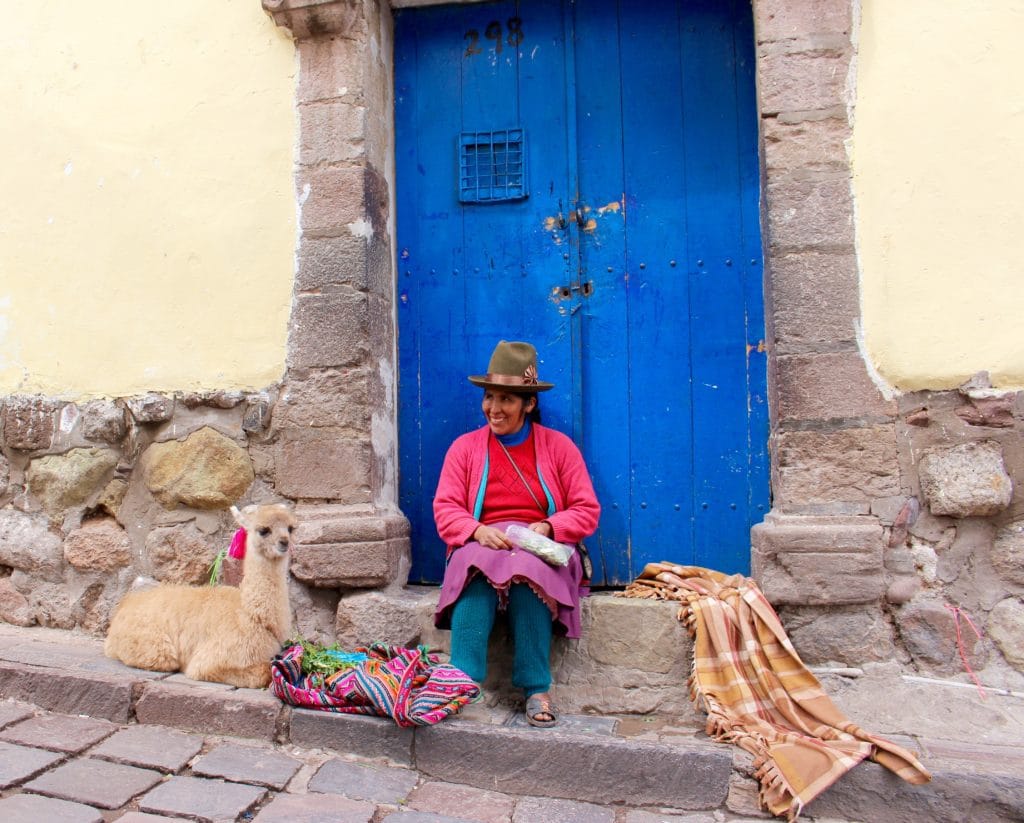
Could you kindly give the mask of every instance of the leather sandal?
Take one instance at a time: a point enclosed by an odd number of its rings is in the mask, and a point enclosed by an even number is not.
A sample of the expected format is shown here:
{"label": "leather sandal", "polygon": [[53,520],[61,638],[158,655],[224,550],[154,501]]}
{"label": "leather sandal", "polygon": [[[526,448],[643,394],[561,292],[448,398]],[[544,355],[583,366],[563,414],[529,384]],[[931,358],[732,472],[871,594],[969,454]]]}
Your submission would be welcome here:
{"label": "leather sandal", "polygon": [[[533,695],[527,699],[526,703],[525,716],[528,723],[533,726],[541,728],[549,728],[557,724],[557,716],[550,698]],[[539,715],[548,715],[550,719],[541,719]]]}

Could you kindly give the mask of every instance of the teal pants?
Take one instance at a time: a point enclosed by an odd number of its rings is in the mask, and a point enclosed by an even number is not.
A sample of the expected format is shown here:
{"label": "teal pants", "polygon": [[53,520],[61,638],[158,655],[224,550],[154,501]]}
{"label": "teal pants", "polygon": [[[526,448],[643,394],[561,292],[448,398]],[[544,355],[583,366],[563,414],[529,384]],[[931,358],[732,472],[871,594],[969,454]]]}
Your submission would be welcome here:
{"label": "teal pants", "polygon": [[[552,633],[552,618],[549,609],[526,583],[513,583],[509,591],[507,612],[514,645],[512,685],[523,690],[526,697],[547,691],[551,685],[550,662],[550,650]],[[498,593],[482,575],[477,575],[467,585],[453,607],[451,621],[451,663],[480,684],[486,679],[488,642],[498,607]]]}

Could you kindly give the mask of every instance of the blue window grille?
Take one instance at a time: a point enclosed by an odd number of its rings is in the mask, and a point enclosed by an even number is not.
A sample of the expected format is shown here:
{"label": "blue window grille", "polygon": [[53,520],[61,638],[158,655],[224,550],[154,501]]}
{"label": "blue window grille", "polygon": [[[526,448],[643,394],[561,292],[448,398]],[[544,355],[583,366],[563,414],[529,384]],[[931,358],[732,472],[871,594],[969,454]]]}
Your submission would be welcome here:
{"label": "blue window grille", "polygon": [[485,203],[521,200],[528,196],[525,130],[520,129],[462,132],[459,138],[459,201],[467,203]]}

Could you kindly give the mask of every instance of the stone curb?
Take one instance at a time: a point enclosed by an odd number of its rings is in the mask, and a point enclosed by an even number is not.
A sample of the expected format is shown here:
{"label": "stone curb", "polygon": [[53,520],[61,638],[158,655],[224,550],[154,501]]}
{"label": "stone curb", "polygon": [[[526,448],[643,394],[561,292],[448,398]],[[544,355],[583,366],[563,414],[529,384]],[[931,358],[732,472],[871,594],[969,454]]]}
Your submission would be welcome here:
{"label": "stone curb", "polygon": [[714,809],[725,803],[732,766],[732,753],[728,746],[716,745],[672,745],[624,740],[620,738],[567,734],[552,730],[537,732],[467,721],[415,730],[415,765],[418,770],[435,778],[505,793],[538,795],[599,803],[660,806],[685,809]]}
{"label": "stone curb", "polygon": [[37,666],[0,661],[0,696],[34,704],[50,711],[67,714],[83,714],[120,723],[127,723],[132,715],[134,681],[113,675],[86,672],[64,671]]}

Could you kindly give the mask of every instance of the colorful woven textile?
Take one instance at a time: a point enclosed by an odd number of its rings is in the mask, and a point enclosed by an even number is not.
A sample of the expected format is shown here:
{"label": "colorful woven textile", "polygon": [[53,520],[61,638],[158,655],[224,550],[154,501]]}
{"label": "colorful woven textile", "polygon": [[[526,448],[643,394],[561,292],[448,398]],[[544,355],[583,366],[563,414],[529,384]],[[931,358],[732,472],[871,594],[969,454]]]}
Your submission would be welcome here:
{"label": "colorful woven textile", "polygon": [[929,782],[931,776],[912,753],[854,725],[831,701],[816,678],[800,660],[775,612],[755,583],[739,574],[730,576],[708,569],[662,562],[649,564],[621,595],[682,601],[678,614],[694,638],[694,654],[690,684],[691,696],[697,706],[707,712],[707,733],[720,741],[733,743],[754,754],[761,801],[773,814],[795,820],[804,806],[862,760],[870,757],[913,785]]}
{"label": "colorful woven textile", "polygon": [[367,654],[367,659],[358,665],[328,676],[304,675],[302,671],[302,645],[294,645],[282,651],[272,662],[272,691],[281,701],[305,708],[334,712],[373,715],[393,718],[399,726],[409,727],[435,724],[450,716],[479,695],[481,689],[463,671],[442,663],[423,646],[413,649],[379,644],[356,650]]}

